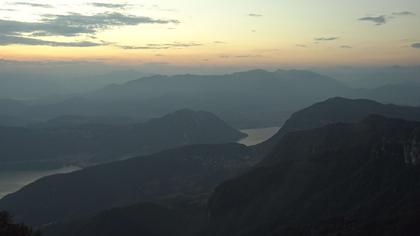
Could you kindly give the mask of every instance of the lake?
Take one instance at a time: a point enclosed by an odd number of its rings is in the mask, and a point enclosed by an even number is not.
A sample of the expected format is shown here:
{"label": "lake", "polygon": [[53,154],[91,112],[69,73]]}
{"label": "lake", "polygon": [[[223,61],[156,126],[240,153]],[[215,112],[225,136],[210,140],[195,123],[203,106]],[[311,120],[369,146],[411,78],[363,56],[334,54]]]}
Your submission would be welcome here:
{"label": "lake", "polygon": [[268,128],[248,129],[242,130],[240,131],[249,135],[245,138],[237,142],[248,146],[250,146],[255,145],[267,140],[273,136],[280,128],[281,127],[268,127]]}
{"label": "lake", "polygon": [[[56,174],[67,173],[75,171],[81,168],[71,166],[57,169],[49,170],[0,170],[0,199],[8,194],[12,193],[20,189],[26,185],[31,183],[43,177]],[[240,131],[249,135],[245,138],[237,142],[249,146],[257,144],[267,140],[275,134],[281,127],[268,127],[270,128],[246,129]]]}
{"label": "lake", "polygon": [[0,170],[0,199],[6,195],[14,192],[20,189],[24,186],[37,180],[43,177],[56,174],[67,173],[75,171],[81,169],[77,167],[69,166],[70,167],[65,167],[57,169],[49,170],[38,170],[34,171],[28,170],[21,170],[17,171],[9,170]]}

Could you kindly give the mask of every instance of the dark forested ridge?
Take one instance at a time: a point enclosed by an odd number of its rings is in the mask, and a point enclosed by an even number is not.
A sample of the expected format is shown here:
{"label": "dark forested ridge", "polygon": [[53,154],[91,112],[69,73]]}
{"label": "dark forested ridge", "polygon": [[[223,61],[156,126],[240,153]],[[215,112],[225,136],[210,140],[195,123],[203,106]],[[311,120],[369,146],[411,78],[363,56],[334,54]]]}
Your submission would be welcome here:
{"label": "dark forested ridge", "polygon": [[224,183],[217,188],[209,203],[211,223],[209,229],[210,235],[384,235],[418,235],[420,231],[415,222],[420,210],[419,200],[420,194],[420,170],[418,166],[420,159],[420,144],[417,138],[420,133],[420,123],[389,119],[379,116],[372,116],[356,124],[334,124],[313,130],[293,132],[284,136],[275,147],[273,152],[262,161],[258,166],[245,175]]}
{"label": "dark forested ridge", "polygon": [[340,97],[335,97],[315,104],[294,113],[285,123],[276,135],[265,142],[254,146],[262,152],[270,151],[285,134],[295,131],[322,127],[326,125],[340,122],[351,123],[358,122],[372,114],[382,115],[391,118],[398,118],[415,121],[420,121],[420,107],[406,106],[402,106],[391,104],[383,104],[372,100],[362,99],[351,99]]}
{"label": "dark forested ridge", "polygon": [[246,135],[232,128],[216,116],[208,112],[187,110],[181,110],[162,117],[153,119],[143,123],[125,124],[114,124],[92,123],[87,122],[82,119],[56,119],[34,127],[0,127],[0,161],[16,162],[40,160],[48,160],[74,163],[83,162],[92,163],[132,156],[147,154],[185,145],[198,144],[213,144],[235,142]]}
{"label": "dark forested ridge", "polygon": [[136,158],[89,168],[68,174],[47,177],[25,187],[21,190],[0,200],[0,208],[9,210],[26,222],[37,225],[49,223],[66,219],[70,219],[95,213],[112,207],[128,205],[143,201],[150,201],[159,202],[168,199],[191,199],[191,201],[205,201],[215,186],[228,178],[230,178],[251,167],[255,162],[252,151],[245,146],[238,144],[222,144],[218,145],[197,145],[166,151],[148,156]]}
{"label": "dark forested ridge", "polygon": [[9,212],[4,211],[0,211],[0,235],[3,236],[39,236],[41,235],[39,231],[35,231],[31,228],[23,224],[21,224],[13,222],[13,219]]}
{"label": "dark forested ridge", "polygon": [[179,206],[174,205],[168,206],[147,202],[126,207],[116,208],[104,211],[98,214],[93,217],[76,220],[50,226],[43,231],[43,235],[48,236],[92,236],[96,235],[105,236],[113,236],[117,235],[132,236],[194,236],[200,233],[207,221],[207,214],[204,206],[187,206],[183,205]]}

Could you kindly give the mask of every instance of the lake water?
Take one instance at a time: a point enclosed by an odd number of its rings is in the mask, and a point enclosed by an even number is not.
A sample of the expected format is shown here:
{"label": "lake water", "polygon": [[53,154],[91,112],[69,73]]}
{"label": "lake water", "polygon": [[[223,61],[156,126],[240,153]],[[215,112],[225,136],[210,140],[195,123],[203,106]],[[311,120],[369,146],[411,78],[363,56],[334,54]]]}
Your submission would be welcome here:
{"label": "lake water", "polygon": [[267,140],[273,136],[280,128],[281,127],[271,127],[267,128],[249,129],[242,130],[240,131],[249,135],[245,138],[237,142],[248,146],[255,145],[262,142]]}
{"label": "lake water", "polygon": [[25,171],[19,170],[20,171],[6,170],[0,170],[0,199],[6,195],[14,192],[18,190],[24,186],[37,180],[43,177],[56,174],[67,173],[75,171],[81,169],[77,167],[69,166],[71,167],[66,167],[58,169],[50,170]]}
{"label": "lake water", "polygon": [[[64,168],[49,170],[24,171],[22,170],[17,171],[11,170],[0,170],[0,199],[8,194],[12,193],[20,189],[26,185],[31,183],[43,177],[56,174],[67,173],[75,171],[81,169],[77,167],[66,167]],[[270,127],[268,128],[250,129],[240,130],[245,133],[249,136],[237,142],[249,146],[257,144],[267,140],[275,134],[281,127]]]}

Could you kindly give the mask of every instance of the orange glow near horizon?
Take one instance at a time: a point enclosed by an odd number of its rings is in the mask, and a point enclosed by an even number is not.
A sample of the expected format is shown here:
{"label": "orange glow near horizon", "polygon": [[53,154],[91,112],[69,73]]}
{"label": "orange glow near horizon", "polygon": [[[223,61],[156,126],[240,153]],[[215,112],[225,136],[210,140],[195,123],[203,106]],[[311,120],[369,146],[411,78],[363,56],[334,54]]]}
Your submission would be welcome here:
{"label": "orange glow near horizon", "polygon": [[[411,65],[420,64],[420,49],[414,46],[420,42],[420,31],[416,30],[420,21],[420,2],[412,0],[393,1],[389,0],[381,1],[380,7],[372,2],[357,0],[350,3],[340,3],[330,0],[325,0],[314,3],[309,0],[294,2],[287,2],[275,0],[264,0],[260,1],[244,0],[240,4],[218,0],[211,1],[201,0],[193,1],[181,0],[176,2],[168,0],[157,0],[145,2],[140,0],[127,1],[127,8],[94,8],[89,1],[77,0],[70,4],[65,1],[41,0],[42,4],[51,6],[46,8],[15,6],[11,3],[0,3],[0,59],[24,61],[53,60],[83,60],[117,64],[167,63],[178,65],[237,65],[250,66],[257,65],[266,66],[283,64],[300,66],[305,65],[370,65],[393,64]],[[30,23],[40,23],[41,25],[31,26],[25,30]],[[69,25],[62,24],[69,21],[77,22]],[[122,3],[108,0],[104,3]],[[6,8],[14,11],[1,11]],[[68,30],[77,30],[73,34]],[[86,27],[82,24],[93,24]],[[360,20],[367,16],[368,20]]]}

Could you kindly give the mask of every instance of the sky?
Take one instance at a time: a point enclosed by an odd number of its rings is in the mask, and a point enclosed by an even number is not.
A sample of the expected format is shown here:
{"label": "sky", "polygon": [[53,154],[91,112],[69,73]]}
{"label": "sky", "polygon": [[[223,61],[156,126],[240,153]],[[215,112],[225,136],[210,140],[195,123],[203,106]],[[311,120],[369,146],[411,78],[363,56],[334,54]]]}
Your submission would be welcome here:
{"label": "sky", "polygon": [[420,0],[357,0],[349,1],[327,0],[187,0],[116,1],[84,0],[62,1],[52,0],[22,1],[6,1],[0,0],[0,61],[89,61],[116,64],[167,64],[185,66],[236,66],[263,67],[290,66],[377,65],[420,65]]}

